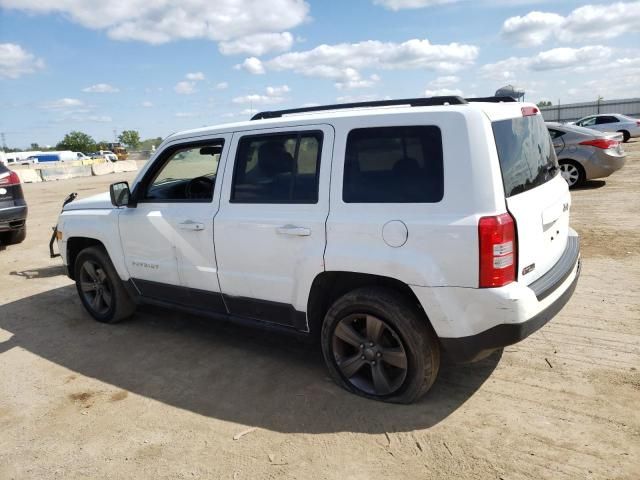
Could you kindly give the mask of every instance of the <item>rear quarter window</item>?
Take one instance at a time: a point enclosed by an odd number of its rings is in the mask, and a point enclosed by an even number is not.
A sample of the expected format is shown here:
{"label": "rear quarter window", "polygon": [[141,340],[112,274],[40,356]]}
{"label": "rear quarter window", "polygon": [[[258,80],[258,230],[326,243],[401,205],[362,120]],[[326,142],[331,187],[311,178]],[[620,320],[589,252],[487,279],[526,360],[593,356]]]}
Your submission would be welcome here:
{"label": "rear quarter window", "polygon": [[345,158],[343,190],[343,201],[347,203],[433,203],[441,201],[444,192],[442,139],[440,129],[436,126],[397,126],[354,129],[348,134]]}

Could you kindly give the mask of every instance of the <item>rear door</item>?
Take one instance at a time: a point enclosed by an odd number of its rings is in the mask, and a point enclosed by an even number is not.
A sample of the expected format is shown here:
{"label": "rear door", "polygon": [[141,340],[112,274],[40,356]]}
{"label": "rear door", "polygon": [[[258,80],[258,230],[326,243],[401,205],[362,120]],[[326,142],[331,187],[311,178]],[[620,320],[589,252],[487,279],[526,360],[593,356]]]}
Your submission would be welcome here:
{"label": "rear door", "polygon": [[550,128],[548,130],[550,135],[555,152],[558,157],[561,153],[566,147],[565,142],[563,137],[566,133],[556,129]]}
{"label": "rear door", "polygon": [[571,201],[567,183],[560,174],[557,164],[557,158],[548,131],[540,114],[524,115],[518,117],[495,121],[492,125],[500,163],[505,193],[507,208],[515,220],[517,230],[518,260],[518,279],[528,285],[543,275],[559,260],[566,246],[569,227],[569,213]]}
{"label": "rear door", "polygon": [[215,242],[221,288],[227,306],[231,314],[263,320],[305,330],[307,326],[304,313],[311,284],[316,275],[324,269],[324,252],[326,241],[325,225],[329,210],[329,177],[334,134],[331,125],[308,125],[234,133],[230,156],[225,170],[220,209],[215,219]]}

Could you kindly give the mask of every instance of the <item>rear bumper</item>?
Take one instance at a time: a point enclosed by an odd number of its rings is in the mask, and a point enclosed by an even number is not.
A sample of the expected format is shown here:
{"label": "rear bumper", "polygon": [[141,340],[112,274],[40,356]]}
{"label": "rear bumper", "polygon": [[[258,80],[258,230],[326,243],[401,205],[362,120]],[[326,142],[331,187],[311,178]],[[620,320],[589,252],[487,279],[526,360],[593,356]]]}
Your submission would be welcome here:
{"label": "rear bumper", "polygon": [[520,281],[513,282],[503,287],[482,289],[476,288],[444,287],[411,287],[423,306],[447,356],[457,362],[467,362],[481,359],[493,350],[519,342],[543,326],[561,310],[571,297],[577,285],[581,267],[580,260],[579,240],[577,234],[571,229],[565,250],[555,266],[530,285]]}
{"label": "rear bumper", "polygon": [[606,151],[602,150],[597,152],[587,161],[583,162],[587,180],[592,179],[608,177],[613,173],[621,169],[625,165],[626,159],[626,154],[618,155],[609,155]]}
{"label": "rear bumper", "polygon": [[581,266],[578,259],[575,276],[567,289],[548,306],[533,317],[521,323],[509,324],[500,324],[478,334],[457,338],[440,338],[441,344],[448,357],[456,362],[470,362],[484,357],[489,353],[499,348],[517,343],[541,328],[560,312],[572,296],[577,285]]}
{"label": "rear bumper", "polygon": [[12,231],[24,228],[28,210],[27,205],[19,206],[4,208],[0,208],[0,231]]}

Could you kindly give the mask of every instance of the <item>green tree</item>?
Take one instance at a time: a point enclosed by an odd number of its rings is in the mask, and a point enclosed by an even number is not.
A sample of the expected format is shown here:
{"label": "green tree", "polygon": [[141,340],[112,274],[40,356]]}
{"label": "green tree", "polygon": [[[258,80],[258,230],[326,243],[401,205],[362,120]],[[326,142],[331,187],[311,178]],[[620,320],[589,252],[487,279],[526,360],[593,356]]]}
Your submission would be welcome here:
{"label": "green tree", "polygon": [[547,101],[543,100],[539,102],[538,101],[537,106],[541,108],[544,107],[548,107],[552,106],[552,102],[551,101]]}
{"label": "green tree", "polygon": [[95,142],[92,137],[85,133],[77,131],[73,131],[67,134],[66,134],[62,141],[57,144],[56,148],[59,150],[69,150],[81,152],[89,152],[95,150]]}
{"label": "green tree", "polygon": [[138,132],[134,130],[125,130],[118,136],[118,140],[127,147],[132,150],[135,150],[140,144],[140,137]]}
{"label": "green tree", "polygon": [[40,147],[38,143],[31,143],[30,146],[30,150],[35,151],[41,150],[40,149]]}
{"label": "green tree", "polygon": [[140,144],[139,149],[143,151],[151,150],[153,145],[156,148],[162,143],[163,139],[162,137],[157,137],[155,138],[151,138],[143,140]]}

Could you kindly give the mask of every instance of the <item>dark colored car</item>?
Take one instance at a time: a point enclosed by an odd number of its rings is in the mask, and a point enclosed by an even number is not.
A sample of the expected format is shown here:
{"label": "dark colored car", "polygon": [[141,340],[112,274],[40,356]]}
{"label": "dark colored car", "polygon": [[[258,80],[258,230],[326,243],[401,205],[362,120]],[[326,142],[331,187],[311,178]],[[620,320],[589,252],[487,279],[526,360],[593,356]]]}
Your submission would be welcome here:
{"label": "dark colored car", "polygon": [[26,231],[27,205],[24,197],[20,179],[16,173],[10,170],[4,165],[0,164],[0,246],[20,243],[26,238]]}

